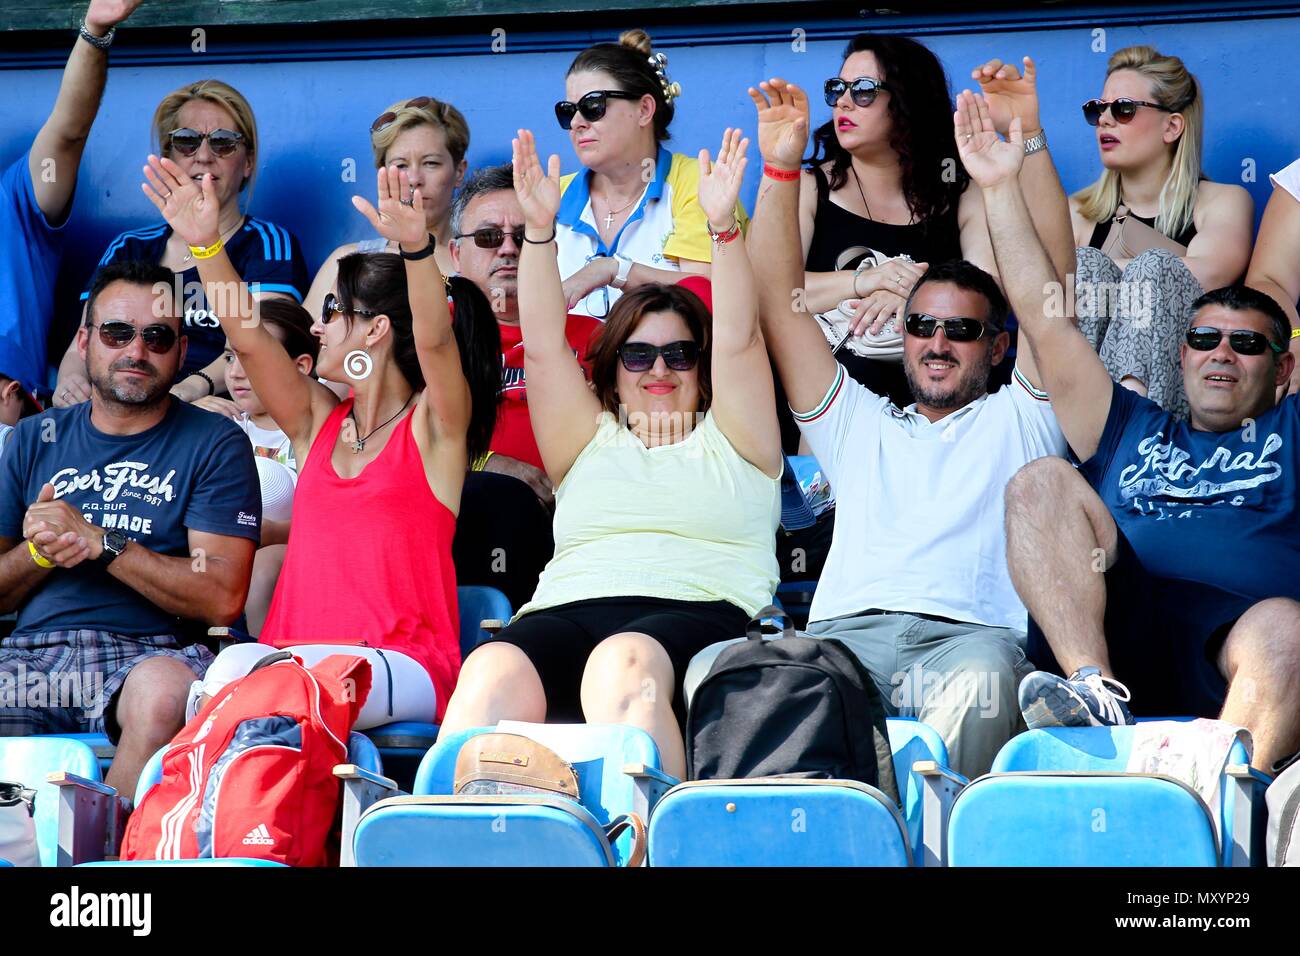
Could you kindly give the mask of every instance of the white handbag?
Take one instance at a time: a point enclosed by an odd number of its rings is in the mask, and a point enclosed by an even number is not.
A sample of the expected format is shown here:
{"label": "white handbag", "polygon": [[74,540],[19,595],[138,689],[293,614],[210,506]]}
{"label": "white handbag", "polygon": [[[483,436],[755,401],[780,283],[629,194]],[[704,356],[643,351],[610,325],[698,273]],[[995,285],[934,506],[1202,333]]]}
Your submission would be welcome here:
{"label": "white handbag", "polygon": [[[876,334],[867,333],[857,337],[851,333],[854,310],[848,306],[852,299],[847,299],[838,304],[837,308],[814,316],[819,326],[835,354],[844,348],[856,356],[882,361],[901,362],[903,353],[903,329],[898,326],[893,318]],[[843,261],[851,255],[865,254],[857,265],[857,269],[872,268],[894,260],[913,261],[907,256],[892,257],[873,249],[855,247],[841,254],[838,261]]]}
{"label": "white handbag", "polygon": [[0,782],[0,858],[15,866],[28,867],[40,866],[39,859],[34,814],[35,790],[25,788],[20,784]]}

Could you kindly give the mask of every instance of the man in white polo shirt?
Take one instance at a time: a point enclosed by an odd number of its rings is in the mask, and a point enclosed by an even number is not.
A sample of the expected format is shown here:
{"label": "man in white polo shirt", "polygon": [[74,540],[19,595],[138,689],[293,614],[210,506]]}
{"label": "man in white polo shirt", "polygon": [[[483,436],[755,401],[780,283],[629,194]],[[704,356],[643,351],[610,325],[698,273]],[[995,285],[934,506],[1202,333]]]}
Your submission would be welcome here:
{"label": "man in white polo shirt", "polygon": [[[798,225],[798,182],[782,173],[798,167],[804,145],[775,127],[793,126],[799,110],[781,94],[767,110],[760,108],[759,141],[766,167],[748,243],[759,273],[763,333],[799,426],[836,493],[837,515],[832,544],[811,608],[808,634],[842,640],[869,670],[886,700],[887,713],[916,717],[932,725],[946,740],[953,768],[970,777],[987,771],[1000,746],[1023,727],[1017,697],[1018,682],[1032,668],[1025,660],[1027,613],[1012,585],[1006,565],[1003,499],[1006,484],[1025,463],[1043,456],[1065,454],[1065,443],[1027,348],[1019,350],[1012,384],[989,395],[990,371],[1008,352],[1007,303],[992,276],[964,260],[936,264],[916,283],[907,310],[903,363],[916,403],[903,410],[852,380],[836,362],[812,316],[790,308],[803,281]],[[694,678],[706,674],[711,647],[691,663]]]}

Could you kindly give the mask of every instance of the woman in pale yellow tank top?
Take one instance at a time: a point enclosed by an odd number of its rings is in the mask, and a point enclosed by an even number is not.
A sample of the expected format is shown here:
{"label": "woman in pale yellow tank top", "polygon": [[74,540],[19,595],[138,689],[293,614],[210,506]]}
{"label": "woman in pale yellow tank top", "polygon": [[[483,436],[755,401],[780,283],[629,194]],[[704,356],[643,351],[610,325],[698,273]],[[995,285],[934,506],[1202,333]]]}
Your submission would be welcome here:
{"label": "woman in pale yellow tank top", "polygon": [[[542,171],[531,132],[521,130],[514,144],[515,189],[527,223],[518,279],[531,419],[544,465],[556,491],[555,556],[544,571],[533,599],[496,638],[467,657],[443,723],[444,731],[493,724],[501,720],[618,723],[642,727],[654,737],[668,772],[684,775],[681,680],[692,655],[714,641],[742,635],[747,619],[768,602],[779,577],[774,550],[782,459],[770,365],[759,329],[753,274],[734,214],[746,163],[747,139],[728,129],[715,164],[701,151],[698,199],[713,234],[713,317],[695,294],[675,285],[647,285],[619,298],[593,351],[591,388],[564,336],[565,304],[553,238],[560,197],[558,156]],[[633,122],[654,104],[611,99],[606,116],[593,124]]]}

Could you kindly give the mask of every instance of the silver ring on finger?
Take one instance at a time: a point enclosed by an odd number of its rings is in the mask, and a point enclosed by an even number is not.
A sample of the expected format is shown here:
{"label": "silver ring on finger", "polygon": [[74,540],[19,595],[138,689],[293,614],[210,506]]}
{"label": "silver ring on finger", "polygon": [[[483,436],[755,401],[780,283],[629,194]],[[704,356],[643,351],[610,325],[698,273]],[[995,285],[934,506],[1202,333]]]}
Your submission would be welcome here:
{"label": "silver ring on finger", "polygon": [[403,199],[399,200],[399,203],[404,206],[411,207],[413,208],[414,202],[414,198],[412,194],[412,197],[408,199]]}

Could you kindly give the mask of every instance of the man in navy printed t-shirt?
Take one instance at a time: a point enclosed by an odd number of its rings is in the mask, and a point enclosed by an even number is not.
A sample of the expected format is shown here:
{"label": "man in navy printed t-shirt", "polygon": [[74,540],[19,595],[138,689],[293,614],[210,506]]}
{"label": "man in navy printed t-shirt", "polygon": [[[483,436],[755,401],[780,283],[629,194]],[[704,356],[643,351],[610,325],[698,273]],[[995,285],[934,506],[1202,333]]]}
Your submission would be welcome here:
{"label": "man in navy printed t-shirt", "polygon": [[238,618],[246,598],[261,519],[260,487],[250,444],[234,422],[174,399],[168,391],[186,352],[170,272],[154,263],[128,262],[109,265],[97,276],[77,343],[90,375],[91,401],[23,419],[0,460],[0,612],[18,610],[15,634],[0,642],[0,737],[45,732],[105,732],[119,743],[107,780],[121,792],[132,793],[143,763],[181,728],[190,683],[202,676],[213,656],[206,647],[191,642],[195,627],[230,624]]}
{"label": "man in navy printed t-shirt", "polygon": [[1113,383],[1097,354],[1060,307],[1060,282],[1031,225],[1015,173],[1023,159],[1022,144],[1001,140],[969,109],[958,117],[958,141],[965,166],[982,189],[995,255],[1062,430],[1080,465],[1077,470],[1062,460],[1041,459],[1024,467],[1007,488],[1008,565],[1017,589],[1046,640],[1030,644],[1029,657],[1070,677],[1039,670],[1024,677],[1018,697],[1028,726],[1128,724],[1136,713],[1217,717],[1252,731],[1254,766],[1265,769],[1300,747],[1300,504],[1300,397],[1275,398],[1294,368],[1289,320],[1270,297],[1241,285],[1214,290],[1194,301],[1180,355],[1191,420],[1179,420],[1124,383]]}

